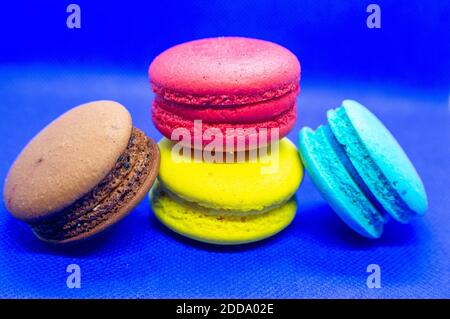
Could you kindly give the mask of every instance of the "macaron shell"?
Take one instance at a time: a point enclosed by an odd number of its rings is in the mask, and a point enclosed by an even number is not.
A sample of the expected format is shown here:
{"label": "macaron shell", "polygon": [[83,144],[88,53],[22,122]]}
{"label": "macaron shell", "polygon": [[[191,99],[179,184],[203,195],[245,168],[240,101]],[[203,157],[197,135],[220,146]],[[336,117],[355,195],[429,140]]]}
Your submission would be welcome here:
{"label": "macaron shell", "polygon": [[345,100],[341,110],[330,111],[328,115],[330,126],[339,142],[344,145],[347,153],[353,165],[374,195],[383,205],[386,210],[397,220],[405,223],[416,214],[423,215],[427,208],[427,198],[423,184],[413,165],[399,144],[379,119],[363,106],[355,101]]}
{"label": "macaron shell", "polygon": [[254,162],[221,163],[194,161],[189,155],[172,152],[173,143],[166,139],[162,139],[159,143],[161,155],[161,162],[159,178],[166,188],[188,202],[194,202],[201,206],[215,209],[239,212],[261,211],[287,201],[295,192],[299,186],[303,176],[303,168],[296,147],[286,137],[277,144],[279,148],[278,157],[275,150],[272,156],[260,154],[259,160]]}
{"label": "macaron shell", "polygon": [[346,224],[363,236],[370,238],[379,238],[383,230],[384,219],[361,190],[342,163],[331,145],[326,131],[327,127],[321,126],[314,132],[310,128],[306,127],[301,130],[299,134],[299,149],[302,160],[309,175],[319,191],[333,209]]}
{"label": "macaron shell", "polygon": [[111,101],[96,101],[79,106],[67,112],[51,123],[32,139],[18,157],[10,169],[4,188],[4,199],[7,209],[17,218],[27,221],[31,221],[45,217],[68,206],[96,186],[109,172],[114,166],[118,158],[126,148],[131,134],[132,126],[130,114],[122,105]]}
{"label": "macaron shell", "polygon": [[223,215],[213,214],[206,208],[177,201],[163,193],[157,192],[152,192],[151,197],[151,202],[153,210],[157,218],[165,225],[172,230],[186,237],[203,242],[222,245],[243,244],[258,241],[274,235],[282,230],[289,225],[294,218],[297,206],[295,200],[291,200],[279,207],[273,209],[261,214],[247,215]]}
{"label": "macaron shell", "polygon": [[232,105],[253,103],[278,97],[297,89],[300,76],[300,65],[295,55],[285,48],[272,42],[254,39],[237,37],[220,37],[192,41],[175,46],[165,51],[155,58],[149,69],[149,75],[154,92],[171,101],[179,103],[203,105]]}

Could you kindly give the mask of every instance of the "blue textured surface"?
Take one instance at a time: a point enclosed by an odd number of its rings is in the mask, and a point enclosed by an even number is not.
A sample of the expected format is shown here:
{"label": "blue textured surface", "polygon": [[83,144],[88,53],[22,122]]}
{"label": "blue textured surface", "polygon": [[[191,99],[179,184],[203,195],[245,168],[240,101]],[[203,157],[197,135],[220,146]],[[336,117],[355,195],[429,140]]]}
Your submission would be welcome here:
{"label": "blue textured surface", "polygon": [[[174,235],[161,227],[150,213],[148,200],[144,200],[135,211],[108,234],[96,241],[70,251],[50,247],[36,240],[27,226],[11,217],[0,202],[0,297],[440,297],[450,297],[449,166],[450,120],[448,102],[450,76],[449,1],[381,0],[375,2],[381,6],[381,29],[367,29],[366,22],[368,1],[302,0],[233,1],[225,0],[195,1],[141,1],[136,3],[80,0],[82,29],[66,29],[66,7],[70,2],[46,0],[3,1],[0,13],[0,179],[4,178],[8,168],[22,147],[38,130],[70,107],[95,99],[114,99],[130,108],[136,125],[155,138],[160,137],[150,122],[150,93],[146,71],[152,59],[163,50],[181,42],[210,36],[235,35],[255,37],[276,42],[289,48],[300,58],[302,65],[302,91],[299,98],[298,123],[290,137],[296,142],[299,126],[316,127],[326,121],[326,111],[348,97],[360,101],[379,116],[405,149],[424,181],[429,197],[429,213],[407,226],[389,223],[381,240],[375,242],[361,239],[345,226],[326,204],[307,176],[298,193],[299,207],[298,216],[287,230],[270,240],[241,248],[222,248],[200,245]],[[66,266],[71,263],[80,264],[82,273],[82,289],[66,289]],[[366,266],[378,262],[382,271],[382,289],[371,290],[366,287]]]}
{"label": "blue textured surface", "polygon": [[[304,76],[299,101],[297,126],[289,136],[295,142],[300,125],[315,127],[326,121],[326,110],[347,98],[358,100],[379,116],[405,149],[423,179],[429,195],[429,213],[407,225],[389,223],[381,240],[375,241],[362,239],[348,229],[330,209],[306,176],[298,193],[299,207],[297,217],[289,228],[274,238],[252,245],[224,248],[198,244],[175,235],[162,227],[152,215],[147,198],[124,220],[101,238],[70,250],[49,246],[38,241],[26,225],[14,219],[6,212],[2,202],[0,210],[0,297],[276,297],[450,297],[450,242],[449,221],[450,195],[448,186],[450,125],[447,91],[425,91],[350,83],[313,82]],[[139,73],[118,70],[78,68],[58,68],[32,65],[24,66],[1,65],[0,70],[0,132],[1,138],[0,175],[3,179],[9,166],[25,143],[43,126],[70,107],[94,99],[113,99],[127,106],[131,111],[135,125],[157,140],[160,136],[150,122],[150,102],[152,98],[145,70]],[[368,289],[366,285],[366,267],[373,262],[381,266],[382,289]],[[66,284],[66,266],[73,262],[81,266],[81,289],[67,289]]]}

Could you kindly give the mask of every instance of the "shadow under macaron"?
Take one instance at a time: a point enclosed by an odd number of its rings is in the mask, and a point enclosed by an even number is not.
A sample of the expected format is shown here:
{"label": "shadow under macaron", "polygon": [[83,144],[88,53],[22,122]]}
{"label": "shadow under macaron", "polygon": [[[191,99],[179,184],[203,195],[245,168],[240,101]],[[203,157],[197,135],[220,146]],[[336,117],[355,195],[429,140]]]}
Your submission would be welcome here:
{"label": "shadow under macaron", "polygon": [[156,217],[152,210],[149,219],[149,223],[151,228],[156,231],[160,233],[164,236],[175,240],[179,243],[188,246],[190,246],[196,249],[212,252],[225,253],[243,252],[246,251],[254,250],[266,245],[274,244],[282,238],[284,233],[288,230],[290,226],[276,234],[270,237],[254,242],[240,244],[228,245],[223,245],[203,242],[196,240],[190,238],[182,235],[170,229],[161,223]]}
{"label": "shadow under macaron", "polygon": [[413,222],[409,224],[389,223],[385,225],[385,229],[383,235],[378,239],[370,239],[359,235],[346,225],[335,213],[332,209],[325,201],[321,202],[316,201],[308,203],[303,203],[299,200],[299,214],[300,224],[297,230],[299,240],[310,238],[324,246],[330,246],[341,249],[348,250],[367,250],[375,247],[404,246],[414,245],[418,242],[418,234],[421,226]]}
{"label": "shadow under macaron", "polygon": [[28,225],[15,219],[11,216],[7,216],[6,227],[10,227],[14,229],[9,236],[10,240],[15,242],[26,252],[37,254],[43,254],[63,256],[72,258],[85,257],[102,254],[114,247],[119,246],[118,242],[125,240],[123,237],[124,231],[129,227],[127,223],[131,222],[133,211],[128,216],[124,217],[120,222],[101,232],[92,236],[79,241],[71,242],[62,244],[45,242],[41,240],[36,236]]}

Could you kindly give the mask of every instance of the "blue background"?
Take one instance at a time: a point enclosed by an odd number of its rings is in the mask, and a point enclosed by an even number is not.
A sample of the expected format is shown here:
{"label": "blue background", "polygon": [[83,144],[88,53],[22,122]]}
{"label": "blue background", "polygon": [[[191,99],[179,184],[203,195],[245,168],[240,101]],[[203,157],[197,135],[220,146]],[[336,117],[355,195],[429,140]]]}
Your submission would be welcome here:
{"label": "blue background", "polygon": [[[363,103],[382,119],[402,144],[422,177],[429,195],[429,213],[408,225],[388,224],[382,238],[377,241],[365,240],[352,233],[335,215],[320,196],[307,176],[297,194],[299,205],[298,214],[291,226],[279,235],[259,243],[235,247],[221,247],[199,244],[173,234],[160,225],[151,213],[148,201],[144,200],[126,219],[100,238],[75,247],[58,248],[44,244],[35,239],[28,226],[12,218],[0,203],[0,297],[72,297],[76,298],[121,297],[292,297],[296,298],[341,297],[450,297],[449,165],[450,119],[449,93],[450,73],[450,5],[445,1],[375,1],[381,8],[382,29],[367,29],[366,22],[368,1],[210,1],[127,2],[120,4],[103,1],[75,1],[81,8],[81,29],[67,29],[66,22],[68,1],[21,1],[2,3],[0,13],[0,178],[5,178],[9,167],[26,142],[44,126],[67,109],[90,100],[111,99],[124,104],[132,113],[134,124],[156,139],[161,137],[150,121],[150,104],[153,97],[148,84],[147,69],[153,58],[164,49],[184,41],[210,36],[235,35],[256,37],[280,43],[294,52],[302,63],[302,91],[298,100],[298,122],[289,138],[295,140],[298,129],[305,125],[314,127],[324,122],[326,109],[337,106],[344,98],[353,98]],[[66,266],[72,263],[80,265],[82,273],[82,289],[66,288]],[[368,289],[366,267],[373,262],[381,266],[382,289]]]}

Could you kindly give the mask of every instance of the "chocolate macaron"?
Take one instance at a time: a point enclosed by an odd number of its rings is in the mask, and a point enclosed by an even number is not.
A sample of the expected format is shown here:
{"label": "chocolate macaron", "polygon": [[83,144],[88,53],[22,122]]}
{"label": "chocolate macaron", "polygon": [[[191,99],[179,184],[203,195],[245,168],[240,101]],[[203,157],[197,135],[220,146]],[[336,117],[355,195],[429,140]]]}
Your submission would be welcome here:
{"label": "chocolate macaron", "polygon": [[132,125],[131,116],[124,106],[112,101],[96,101],[73,108],[56,119],[35,136],[22,151],[10,169],[4,187],[4,203],[13,216],[24,221],[30,225],[37,237],[47,242],[64,243],[85,239],[102,231],[113,225],[126,215],[146,196],[158,173],[160,156],[158,148],[154,141]]}

